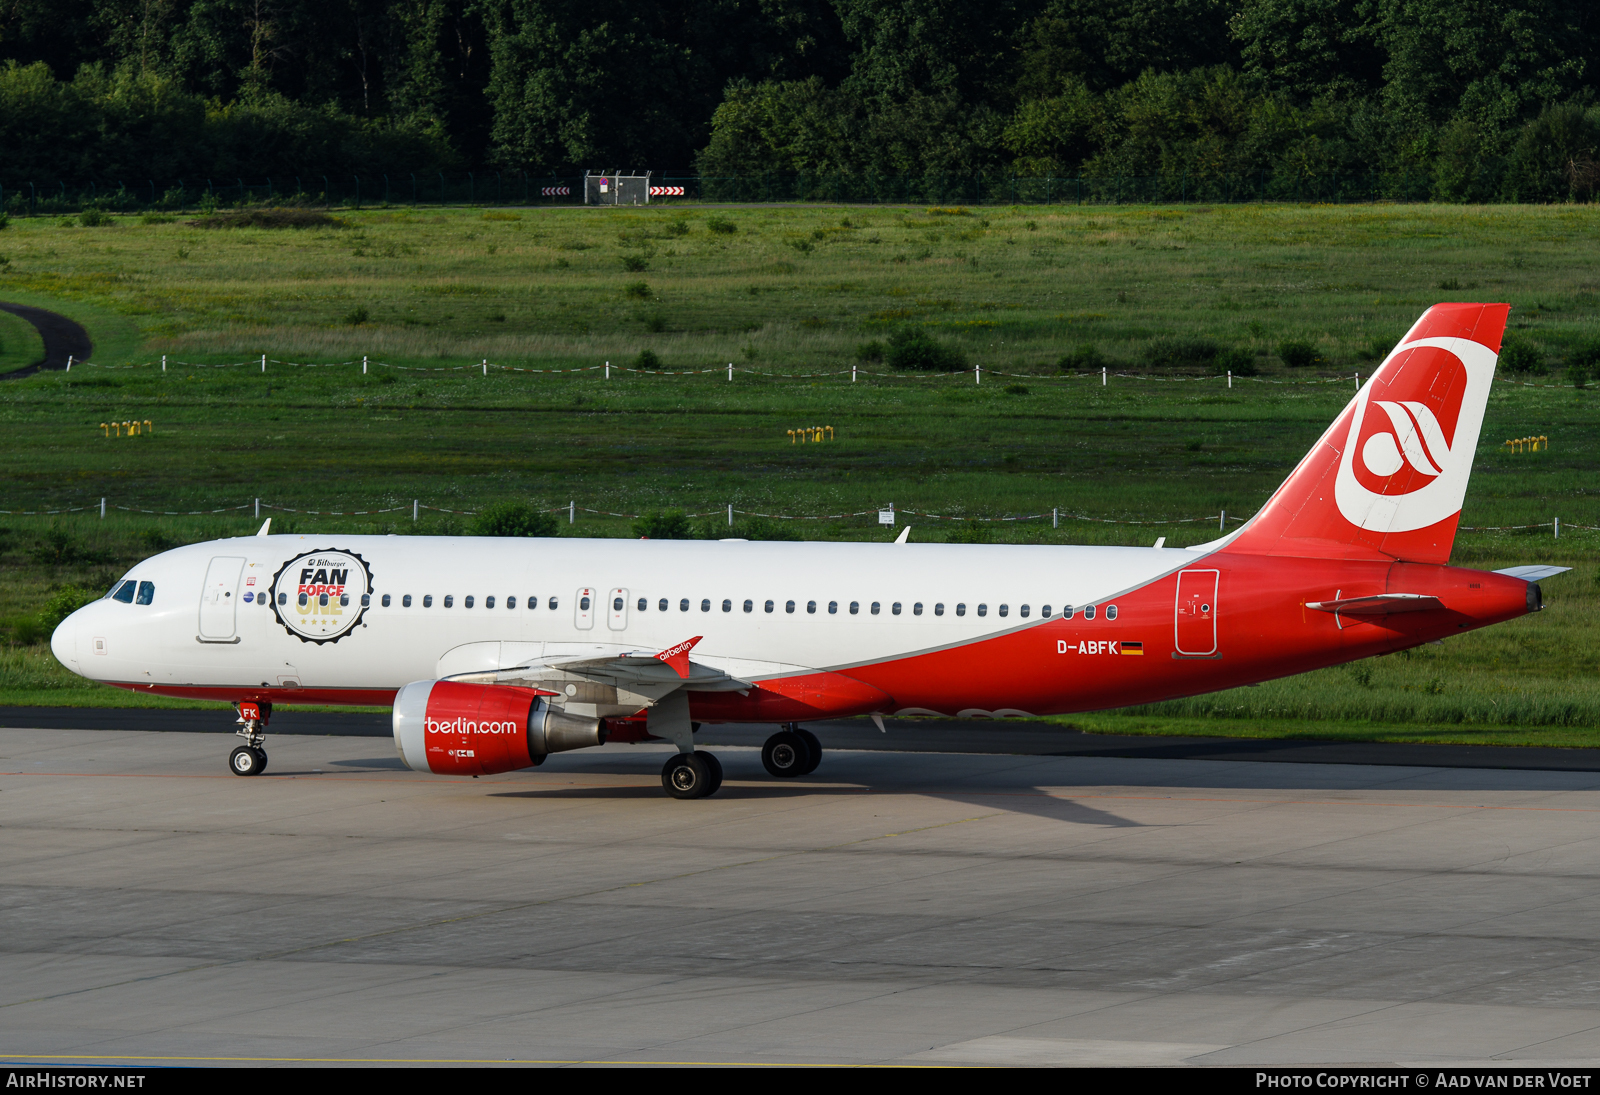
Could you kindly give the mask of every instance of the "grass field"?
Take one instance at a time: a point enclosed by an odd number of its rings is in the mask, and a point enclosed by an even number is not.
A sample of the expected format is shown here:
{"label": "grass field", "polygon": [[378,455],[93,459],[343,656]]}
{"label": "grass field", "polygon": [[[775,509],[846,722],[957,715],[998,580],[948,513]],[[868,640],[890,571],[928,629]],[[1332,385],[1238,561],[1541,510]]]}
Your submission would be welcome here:
{"label": "grass field", "polygon": [[[294,230],[208,229],[127,219],[104,229],[15,220],[1,235],[0,298],[65,311],[96,338],[95,365],[0,384],[0,445],[8,470],[0,510],[91,509],[62,516],[0,516],[0,622],[13,645],[0,661],[0,703],[131,701],[72,679],[37,645],[39,608],[63,585],[95,587],[159,546],[254,529],[251,510],[166,518],[117,508],[189,511],[264,504],[301,510],[396,512],[339,517],[273,512],[276,528],[405,532],[458,530],[464,518],[430,509],[413,525],[410,503],[466,511],[503,498],[627,514],[667,509],[815,516],[897,508],[966,519],[1061,513],[1061,519],[981,524],[997,541],[1186,544],[1214,537],[1220,510],[1235,523],[1256,509],[1353,393],[1352,372],[1366,371],[1430,303],[1444,299],[1511,300],[1514,329],[1547,359],[1552,374],[1495,388],[1463,520],[1468,526],[1565,525],[1460,535],[1455,561],[1485,568],[1551,560],[1577,569],[1545,583],[1549,612],[1421,651],[1196,700],[1069,720],[1096,729],[1598,744],[1596,609],[1600,521],[1594,473],[1600,438],[1593,392],[1562,386],[1561,358],[1596,338],[1595,214],[1584,207],[1234,207],[1211,209],[679,209],[348,213],[345,226]],[[961,349],[985,374],[896,377],[859,347],[915,327]],[[1200,340],[1243,352],[1261,375],[1226,385],[1172,351]],[[798,522],[807,539],[882,537],[872,516]],[[1087,343],[1124,377],[1061,374],[1056,361]],[[629,535],[630,519],[580,511],[573,535]],[[1313,343],[1324,363],[1292,371],[1275,354],[1286,338]],[[716,369],[688,376],[624,371],[643,349],[659,355],[667,371]],[[1502,439],[1547,434],[1550,452],[1509,454]],[[943,539],[951,523],[911,515],[914,538]],[[791,445],[790,429],[831,425],[834,441]],[[129,439],[99,424],[135,420],[154,428]],[[0,325],[0,367],[17,364],[12,333]]]}

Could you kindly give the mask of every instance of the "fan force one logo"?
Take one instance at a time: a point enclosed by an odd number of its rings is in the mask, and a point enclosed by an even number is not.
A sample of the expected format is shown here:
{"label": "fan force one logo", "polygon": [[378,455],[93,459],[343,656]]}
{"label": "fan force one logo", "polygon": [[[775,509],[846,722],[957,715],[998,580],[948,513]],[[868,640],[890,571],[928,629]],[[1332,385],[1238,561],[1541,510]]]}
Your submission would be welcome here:
{"label": "fan force one logo", "polygon": [[358,554],[336,550],[317,550],[290,559],[275,575],[268,595],[278,620],[289,632],[304,641],[319,644],[335,642],[347,634],[361,621],[372,586],[371,570]]}
{"label": "fan force one logo", "polygon": [[1461,338],[1424,338],[1400,348],[1379,370],[1352,404],[1351,423],[1342,451],[1335,488],[1336,501],[1343,516],[1361,528],[1381,533],[1407,531],[1427,527],[1460,512],[1496,356],[1484,345]]}

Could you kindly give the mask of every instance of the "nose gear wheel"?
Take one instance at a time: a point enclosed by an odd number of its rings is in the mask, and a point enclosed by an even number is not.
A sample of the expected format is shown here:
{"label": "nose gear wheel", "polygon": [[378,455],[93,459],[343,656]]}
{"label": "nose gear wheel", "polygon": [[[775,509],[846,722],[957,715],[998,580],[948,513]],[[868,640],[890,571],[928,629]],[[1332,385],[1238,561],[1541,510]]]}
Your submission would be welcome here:
{"label": "nose gear wheel", "polygon": [[267,766],[267,756],[264,750],[250,746],[239,746],[232,751],[229,760],[229,769],[237,776],[253,776],[261,774]]}

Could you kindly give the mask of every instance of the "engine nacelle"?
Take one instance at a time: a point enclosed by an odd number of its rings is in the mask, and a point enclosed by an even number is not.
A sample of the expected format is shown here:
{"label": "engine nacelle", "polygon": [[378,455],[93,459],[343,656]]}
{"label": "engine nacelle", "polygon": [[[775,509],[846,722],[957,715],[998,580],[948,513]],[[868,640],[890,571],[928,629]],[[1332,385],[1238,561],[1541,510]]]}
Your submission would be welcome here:
{"label": "engine nacelle", "polygon": [[605,744],[606,732],[603,720],[570,715],[553,706],[536,689],[432,680],[409,683],[396,696],[393,711],[394,738],[402,762],[415,771],[439,774],[481,775],[516,770],[540,764],[549,753]]}

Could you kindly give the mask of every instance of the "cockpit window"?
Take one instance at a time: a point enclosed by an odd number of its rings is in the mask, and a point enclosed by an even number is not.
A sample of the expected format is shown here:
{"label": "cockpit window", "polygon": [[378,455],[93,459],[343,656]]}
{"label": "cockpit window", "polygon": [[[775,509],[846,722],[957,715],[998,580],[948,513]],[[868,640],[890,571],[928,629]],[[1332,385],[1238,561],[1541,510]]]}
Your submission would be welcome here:
{"label": "cockpit window", "polygon": [[135,603],[141,605],[148,605],[152,603],[155,591],[155,586],[153,582],[147,581],[142,581],[138,583],[138,589]]}
{"label": "cockpit window", "polygon": [[124,603],[132,603],[135,595],[137,583],[131,580],[125,580],[119,584],[112,594],[112,599]]}

